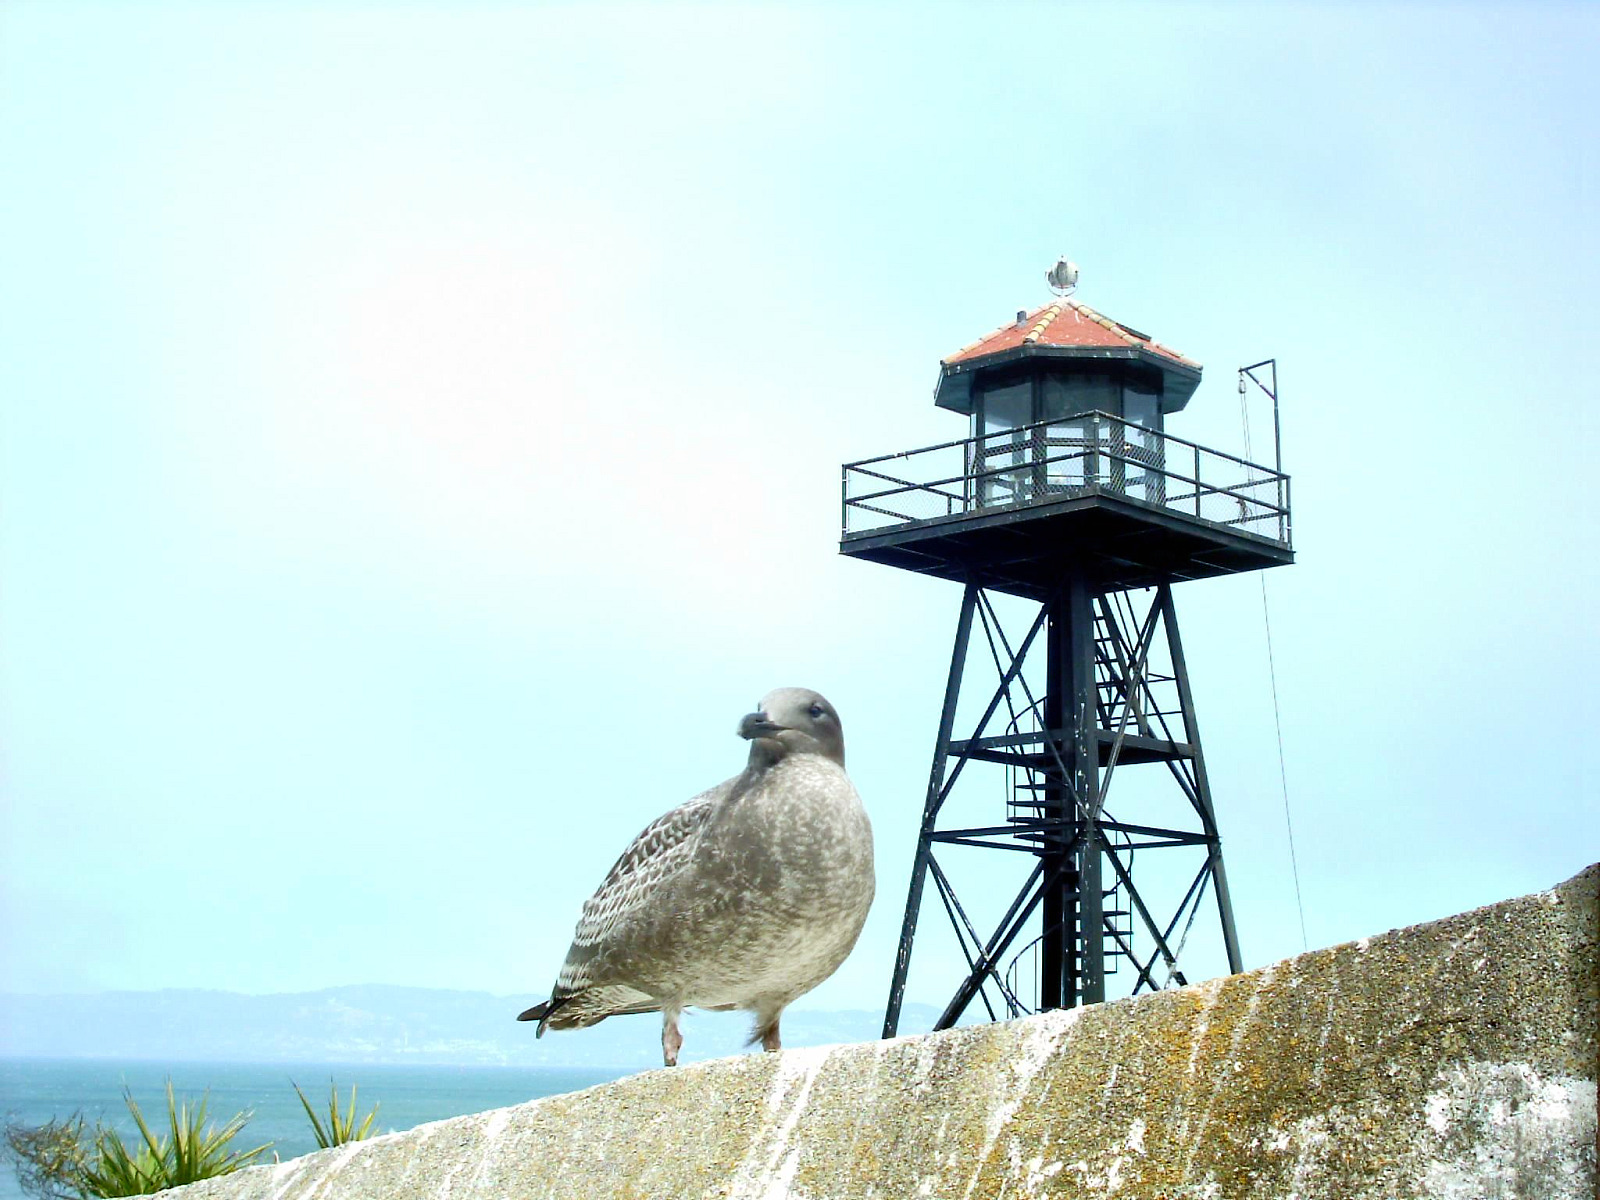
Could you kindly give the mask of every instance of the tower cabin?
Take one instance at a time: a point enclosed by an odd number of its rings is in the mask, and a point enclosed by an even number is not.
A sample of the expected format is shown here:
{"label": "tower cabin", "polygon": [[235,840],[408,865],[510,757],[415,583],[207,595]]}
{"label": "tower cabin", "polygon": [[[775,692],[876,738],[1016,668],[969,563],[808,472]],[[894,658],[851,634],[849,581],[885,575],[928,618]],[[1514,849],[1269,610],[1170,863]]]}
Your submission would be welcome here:
{"label": "tower cabin", "polygon": [[935,404],[969,418],[967,439],[857,462],[844,467],[844,514],[841,549],[845,555],[1038,599],[1057,586],[1065,570],[1084,571],[1099,588],[1117,590],[1291,563],[1288,480],[1282,473],[1166,433],[1166,417],[1184,409],[1202,379],[1200,364],[1068,296],[1028,313],[941,361]]}
{"label": "tower cabin", "polygon": [[[1071,297],[1077,269],[1062,261],[1048,276],[1058,296],[941,361],[934,403],[969,420],[967,437],[844,466],[842,554],[960,583],[963,597],[885,1021],[885,1036],[895,1035],[926,883],[931,877],[956,933],[966,968],[935,1028],[952,1026],[974,999],[1007,1016],[1106,999],[1106,975],[1128,968],[1134,992],[1186,980],[1179,958],[1207,890],[1216,904],[1229,970],[1242,969],[1218,829],[1171,592],[1174,583],[1292,563],[1288,476],[1168,433],[1165,420],[1185,407],[1201,382],[1201,364]],[[977,906],[958,897],[957,864],[939,857],[958,846],[1001,849],[1035,865],[989,933],[978,910],[995,897],[987,884]],[[952,828],[946,805],[958,780],[970,792],[984,769],[963,770],[975,762],[1004,771],[1003,819]],[[1148,763],[1175,784],[1175,809],[1157,807],[1145,789],[1112,789],[1113,776]],[[1140,883],[1133,875],[1135,852],[1158,849],[1199,853],[1199,866],[1150,887],[1151,859],[1140,852]],[[1010,594],[1038,606],[1026,634],[1010,639],[989,593]],[[967,663],[973,641],[988,648],[998,683],[976,693],[976,708],[958,704],[963,690],[976,691]],[[970,732],[954,728],[959,709],[984,713]]]}

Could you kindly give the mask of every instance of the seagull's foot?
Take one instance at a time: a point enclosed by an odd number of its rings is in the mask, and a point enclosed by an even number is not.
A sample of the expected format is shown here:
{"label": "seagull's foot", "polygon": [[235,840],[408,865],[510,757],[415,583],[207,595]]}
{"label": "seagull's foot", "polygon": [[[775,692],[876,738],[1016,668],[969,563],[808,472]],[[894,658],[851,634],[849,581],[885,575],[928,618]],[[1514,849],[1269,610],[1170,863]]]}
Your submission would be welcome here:
{"label": "seagull's foot", "polygon": [[677,1066],[678,1056],[682,1046],[683,1040],[678,1024],[679,1010],[673,1009],[663,1009],[663,1023],[662,1044],[664,1065],[668,1067]]}
{"label": "seagull's foot", "polygon": [[758,1031],[760,1035],[761,1044],[765,1052],[778,1052],[781,1048],[778,1020],[774,1018],[770,1024],[762,1026]]}

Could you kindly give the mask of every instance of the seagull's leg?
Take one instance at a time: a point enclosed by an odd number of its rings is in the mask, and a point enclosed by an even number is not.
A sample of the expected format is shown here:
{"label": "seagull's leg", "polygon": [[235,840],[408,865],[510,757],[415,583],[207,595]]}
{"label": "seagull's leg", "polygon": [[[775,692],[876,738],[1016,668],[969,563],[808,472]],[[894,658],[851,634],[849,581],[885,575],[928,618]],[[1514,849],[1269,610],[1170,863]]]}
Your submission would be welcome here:
{"label": "seagull's leg", "polygon": [[681,1009],[674,1007],[663,1007],[663,1023],[662,1044],[664,1065],[668,1067],[676,1066],[683,1039],[678,1024]]}
{"label": "seagull's leg", "polygon": [[775,1009],[758,1009],[756,1027],[751,1042],[759,1039],[765,1052],[775,1052],[781,1049],[779,1026],[782,1009],[781,1005]]}

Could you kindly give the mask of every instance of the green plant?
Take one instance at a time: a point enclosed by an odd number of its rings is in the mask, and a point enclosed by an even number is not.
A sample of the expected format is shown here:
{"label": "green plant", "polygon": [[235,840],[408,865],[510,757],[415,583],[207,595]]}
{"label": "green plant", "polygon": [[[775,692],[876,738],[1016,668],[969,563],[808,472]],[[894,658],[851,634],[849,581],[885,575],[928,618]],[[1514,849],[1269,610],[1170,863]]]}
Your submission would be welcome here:
{"label": "green plant", "polygon": [[8,1124],[5,1134],[6,1147],[15,1164],[21,1191],[40,1200],[84,1200],[147,1194],[239,1170],[268,1149],[271,1142],[247,1151],[231,1151],[228,1145],[249,1120],[250,1112],[238,1113],[219,1128],[206,1123],[207,1100],[204,1094],[198,1104],[177,1103],[170,1078],[166,1085],[168,1132],[157,1136],[128,1090],[123,1097],[140,1135],[131,1145],[116,1129],[99,1124],[87,1130],[81,1113],[33,1127]]}
{"label": "green plant", "polygon": [[326,1125],[296,1083],[291,1082],[312,1124],[319,1147],[326,1148],[368,1138],[378,1110],[377,1104],[357,1125],[357,1086],[352,1085],[348,1108],[342,1111],[337,1087],[330,1078],[330,1094],[328,1118]]}
{"label": "green plant", "polygon": [[141,1136],[131,1149],[116,1129],[100,1126],[94,1131],[91,1154],[80,1169],[83,1194],[94,1197],[116,1197],[147,1194],[239,1170],[268,1149],[270,1142],[246,1151],[230,1151],[229,1144],[249,1120],[250,1112],[237,1113],[219,1128],[207,1123],[207,1094],[192,1106],[188,1100],[177,1103],[170,1078],[166,1084],[168,1133],[157,1136],[128,1090],[123,1097]]}

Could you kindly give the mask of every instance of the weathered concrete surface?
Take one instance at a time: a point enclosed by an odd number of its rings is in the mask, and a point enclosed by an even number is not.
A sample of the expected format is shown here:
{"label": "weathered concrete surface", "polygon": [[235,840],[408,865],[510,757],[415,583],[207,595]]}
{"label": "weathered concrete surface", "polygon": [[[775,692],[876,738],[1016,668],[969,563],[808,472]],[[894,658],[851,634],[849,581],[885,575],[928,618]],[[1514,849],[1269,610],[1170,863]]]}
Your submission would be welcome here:
{"label": "weathered concrete surface", "polygon": [[435,1124],[182,1189],[182,1200],[342,1200],[346,1198],[667,1197],[1272,1197],[1590,1200],[1595,1196],[1598,865],[1554,890],[1292,959],[1243,975],[1084,1010],[883,1043],[749,1056],[643,1075],[575,1094]]}

